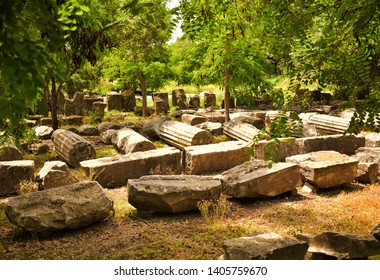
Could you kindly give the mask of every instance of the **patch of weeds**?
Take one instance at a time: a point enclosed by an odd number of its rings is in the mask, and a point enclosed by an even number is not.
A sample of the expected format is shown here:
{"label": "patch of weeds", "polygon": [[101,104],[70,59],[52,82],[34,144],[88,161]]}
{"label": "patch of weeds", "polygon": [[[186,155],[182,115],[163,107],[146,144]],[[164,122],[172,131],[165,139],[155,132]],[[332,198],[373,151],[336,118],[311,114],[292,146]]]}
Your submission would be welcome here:
{"label": "patch of weeds", "polygon": [[218,135],[214,136],[214,142],[217,143],[230,141],[230,138],[228,136],[224,135]]}
{"label": "patch of weeds", "polygon": [[136,216],[137,214],[137,210],[131,205],[128,202],[120,200],[115,200],[113,205],[114,211],[114,219],[118,220],[119,219],[124,219],[128,218],[132,216]]}
{"label": "patch of weeds", "polygon": [[152,142],[157,149],[161,148],[165,148],[169,146],[164,142],[160,140],[156,140],[158,141],[154,141]]}
{"label": "patch of weeds", "polygon": [[118,154],[118,152],[113,145],[107,145],[101,148],[96,150],[96,158],[110,157],[114,156]]}
{"label": "patch of weeds", "polygon": [[20,182],[16,188],[18,194],[22,195],[25,194],[33,192],[37,192],[39,189],[38,183],[26,180],[21,182]]}
{"label": "patch of weeds", "polygon": [[92,178],[91,176],[87,176],[84,170],[85,169],[80,168],[76,168],[74,169],[70,169],[70,171],[74,177],[75,176],[79,181],[86,181],[90,179],[88,178]]}
{"label": "patch of weeds", "polygon": [[215,226],[217,227],[222,225],[226,215],[229,209],[229,205],[228,201],[224,198],[221,198],[217,200],[205,200],[201,201],[198,203],[198,207],[202,215],[206,222],[209,226]]}

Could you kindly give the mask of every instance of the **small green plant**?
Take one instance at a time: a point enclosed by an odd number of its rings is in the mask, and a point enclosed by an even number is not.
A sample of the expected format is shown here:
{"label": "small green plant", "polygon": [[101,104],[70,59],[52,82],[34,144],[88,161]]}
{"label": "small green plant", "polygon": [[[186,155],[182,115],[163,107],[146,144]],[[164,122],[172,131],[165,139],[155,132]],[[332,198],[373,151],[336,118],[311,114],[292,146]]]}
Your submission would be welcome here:
{"label": "small green plant", "polygon": [[221,198],[217,200],[203,200],[199,202],[198,203],[198,207],[203,217],[208,225],[213,226],[219,226],[222,224],[229,209],[229,204],[225,198]]}

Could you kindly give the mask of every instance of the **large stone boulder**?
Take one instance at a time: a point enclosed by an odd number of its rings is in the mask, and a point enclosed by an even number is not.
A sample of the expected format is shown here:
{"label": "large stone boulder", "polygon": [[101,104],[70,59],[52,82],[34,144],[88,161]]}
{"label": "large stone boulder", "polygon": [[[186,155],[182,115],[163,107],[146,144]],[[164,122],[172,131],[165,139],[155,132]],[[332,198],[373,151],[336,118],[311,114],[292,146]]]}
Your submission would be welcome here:
{"label": "large stone boulder", "polygon": [[329,232],[325,232],[309,240],[309,247],[308,251],[313,254],[315,258],[326,258],[326,256],[333,257],[337,259],[365,259],[371,256],[380,255],[380,243],[373,236],[369,235],[363,235],[347,233]]}
{"label": "large stone boulder", "polygon": [[297,155],[286,158],[286,162],[293,163],[300,166],[304,182],[307,181],[318,188],[327,188],[341,185],[342,184],[349,183],[355,179],[358,168],[358,160],[344,154],[333,151],[320,151],[301,155]]}
{"label": "large stone boulder", "polygon": [[0,161],[5,161],[22,160],[23,158],[23,156],[21,152],[18,148],[13,141],[9,141],[0,146]]}
{"label": "large stone boulder", "polygon": [[30,182],[34,182],[34,172],[35,170],[34,161],[30,160],[18,160],[16,161],[0,161],[0,183],[1,181],[0,190],[0,196],[10,195],[17,192],[17,189],[20,183],[24,181]]}
{"label": "large stone boulder", "polygon": [[141,177],[140,179],[128,181],[128,202],[139,210],[143,210],[157,212],[167,212],[172,213],[198,210],[198,202],[205,200],[215,200],[219,198],[221,193],[221,180],[210,177],[185,175],[169,175],[167,176],[153,175]]}
{"label": "large stone boulder", "polygon": [[36,183],[37,181],[42,189],[47,189],[59,187],[74,184],[80,182],[70,171],[68,167],[65,162],[59,161],[51,161],[49,162],[45,162],[44,165],[38,174],[36,178]]}
{"label": "large stone boulder", "polygon": [[109,197],[106,191],[96,182],[91,181],[89,182],[83,182],[63,187],[50,189],[32,193],[28,193],[23,195],[10,198],[5,208],[5,212],[10,222],[30,232],[48,232],[67,229],[74,229],[86,226],[95,222],[101,221],[108,217],[113,206],[113,202]]}
{"label": "large stone boulder", "polygon": [[227,240],[223,242],[223,248],[225,252],[223,259],[228,260],[303,260],[307,252],[308,246],[307,242],[300,241],[296,239],[282,236],[275,233],[258,233],[248,236]]}
{"label": "large stone boulder", "polygon": [[273,197],[283,193],[296,191],[296,187],[301,186],[302,184],[299,168],[296,164],[288,163],[276,163],[270,168],[266,162],[258,160],[253,160],[230,169],[222,173],[222,192],[227,195],[238,198]]}

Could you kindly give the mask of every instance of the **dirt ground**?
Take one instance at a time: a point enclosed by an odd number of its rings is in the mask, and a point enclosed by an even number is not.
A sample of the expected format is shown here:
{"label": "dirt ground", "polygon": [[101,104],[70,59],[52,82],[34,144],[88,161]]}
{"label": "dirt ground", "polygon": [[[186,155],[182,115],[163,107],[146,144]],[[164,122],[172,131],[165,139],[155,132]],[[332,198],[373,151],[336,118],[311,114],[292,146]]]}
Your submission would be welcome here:
{"label": "dirt ground", "polygon": [[[114,259],[176,259],[180,260],[189,259],[216,259],[223,254],[222,244],[224,240],[245,235],[254,231],[267,232],[273,232],[292,237],[299,233],[319,234],[325,231],[331,231],[367,234],[380,222],[380,186],[346,185],[341,187],[329,189],[316,194],[301,194],[295,195],[285,194],[275,198],[267,199],[248,199],[240,200],[228,199],[224,201],[228,210],[225,216],[221,219],[221,223],[208,224],[199,211],[178,214],[124,213],[123,207],[117,207],[115,215],[102,222],[76,230],[57,232],[46,235],[30,234],[10,224],[3,212],[6,200],[0,200],[0,259]],[[125,200],[125,188],[121,188],[110,191],[111,197],[116,201],[121,202]]]}

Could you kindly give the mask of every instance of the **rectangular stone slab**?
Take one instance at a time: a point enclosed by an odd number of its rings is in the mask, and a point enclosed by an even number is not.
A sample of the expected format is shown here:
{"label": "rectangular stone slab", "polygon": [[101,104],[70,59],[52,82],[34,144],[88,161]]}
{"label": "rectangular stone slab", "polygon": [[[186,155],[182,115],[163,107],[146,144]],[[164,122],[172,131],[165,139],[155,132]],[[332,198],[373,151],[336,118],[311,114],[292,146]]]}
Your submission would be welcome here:
{"label": "rectangular stone slab", "polygon": [[17,190],[17,186],[23,181],[27,181],[34,182],[34,174],[35,168],[33,160],[16,160],[14,161],[0,161],[0,196],[3,196],[15,193]]}
{"label": "rectangular stone slab", "polygon": [[343,154],[333,151],[321,151],[317,152],[294,156],[286,158],[286,162],[294,163],[300,166],[302,175],[305,181],[307,181],[319,188],[327,188],[342,185],[340,184],[348,183],[354,180],[356,176],[358,167],[358,160]]}
{"label": "rectangular stone slab", "polygon": [[302,184],[301,175],[299,168],[296,164],[288,163],[275,163],[270,169],[264,161],[252,161],[249,163],[245,163],[226,171],[227,172],[222,173],[222,192],[226,195],[239,198],[273,197],[280,194],[292,191]]}
{"label": "rectangular stone slab", "polygon": [[127,185],[128,179],[137,179],[143,176],[157,174],[163,175],[178,174],[182,174],[181,155],[181,151],[175,148],[163,148],[161,149],[151,150],[143,152],[138,152],[129,154],[84,161],[80,163],[86,174],[99,183],[104,187],[110,188],[123,186]]}
{"label": "rectangular stone slab", "polygon": [[197,175],[210,173],[222,170],[227,170],[233,167],[241,164],[248,160],[247,143],[242,141],[229,141],[215,144],[204,145],[187,147],[184,149],[185,153],[185,173],[188,174],[198,174]]}

